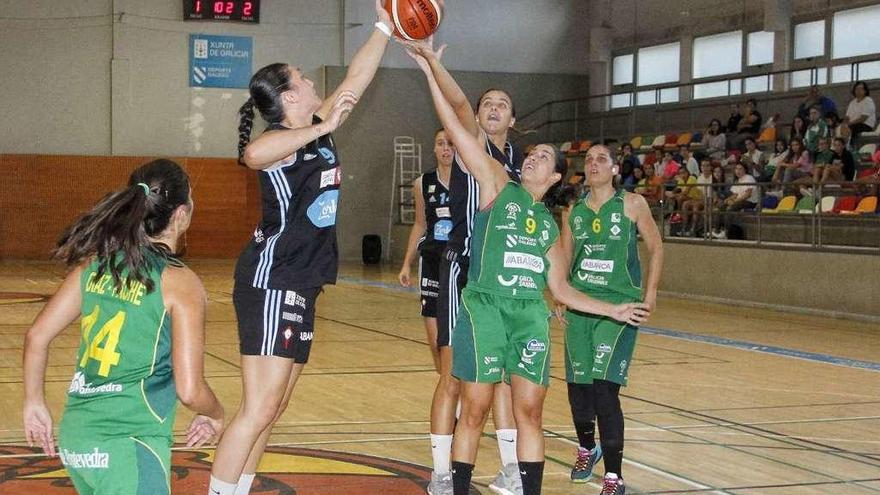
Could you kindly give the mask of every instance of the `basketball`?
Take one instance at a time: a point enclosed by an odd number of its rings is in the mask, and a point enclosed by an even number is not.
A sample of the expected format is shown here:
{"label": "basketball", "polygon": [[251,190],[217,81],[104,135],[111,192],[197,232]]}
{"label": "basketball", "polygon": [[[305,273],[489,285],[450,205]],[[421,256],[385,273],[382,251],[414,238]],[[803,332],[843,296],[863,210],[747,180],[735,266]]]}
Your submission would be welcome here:
{"label": "basketball", "polygon": [[389,12],[394,24],[394,35],[405,40],[418,40],[427,38],[435,32],[442,20],[442,9],[438,0],[386,0],[385,9]]}

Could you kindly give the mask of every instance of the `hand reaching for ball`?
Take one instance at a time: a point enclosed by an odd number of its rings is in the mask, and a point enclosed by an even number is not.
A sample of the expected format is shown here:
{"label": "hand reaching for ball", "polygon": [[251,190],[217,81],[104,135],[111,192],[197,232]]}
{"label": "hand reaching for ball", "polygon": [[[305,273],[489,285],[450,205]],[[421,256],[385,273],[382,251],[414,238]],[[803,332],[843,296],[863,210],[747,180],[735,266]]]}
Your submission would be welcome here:
{"label": "hand reaching for ball", "polygon": [[335,131],[347,118],[357,103],[359,98],[351,91],[344,91],[339,94],[334,102],[326,121],[331,128],[329,132]]}

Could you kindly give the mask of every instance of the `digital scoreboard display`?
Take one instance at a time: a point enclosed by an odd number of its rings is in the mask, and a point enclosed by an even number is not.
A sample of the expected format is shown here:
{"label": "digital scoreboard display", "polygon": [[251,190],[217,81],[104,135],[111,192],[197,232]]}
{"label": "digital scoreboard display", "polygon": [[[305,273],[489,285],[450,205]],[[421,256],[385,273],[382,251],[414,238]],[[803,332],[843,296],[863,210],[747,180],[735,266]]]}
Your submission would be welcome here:
{"label": "digital scoreboard display", "polygon": [[226,1],[202,0],[184,0],[184,21],[199,20],[234,21],[255,23],[259,23],[260,0],[242,1],[244,0]]}

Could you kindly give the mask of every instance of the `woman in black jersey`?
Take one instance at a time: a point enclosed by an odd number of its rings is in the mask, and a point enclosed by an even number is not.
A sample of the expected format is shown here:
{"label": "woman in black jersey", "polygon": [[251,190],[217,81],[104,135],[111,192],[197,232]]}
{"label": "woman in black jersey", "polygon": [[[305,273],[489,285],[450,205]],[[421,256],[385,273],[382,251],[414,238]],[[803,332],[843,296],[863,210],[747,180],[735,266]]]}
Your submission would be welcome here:
{"label": "woman in black jersey", "polygon": [[[243,390],[240,408],[223,435],[216,452],[209,491],[211,495],[244,495],[248,493],[259,461],[274,423],[287,406],[292,390],[308,358],[314,331],[313,325],[316,299],[324,284],[335,283],[338,263],[335,223],[342,173],[331,133],[344,121],[374,77],[392,32],[392,21],[379,0],[375,4],[378,19],[375,30],[352,60],[345,79],[328,98],[322,101],[311,82],[296,67],[279,63],[263,67],[250,79],[250,98],[241,108],[239,155],[241,163],[259,172],[262,204],[262,221],[237,262],[233,297],[239,329]],[[251,143],[250,138],[254,108],[268,124],[267,131]]]}
{"label": "woman in black jersey", "polygon": [[415,220],[409,236],[406,254],[398,278],[402,286],[407,287],[411,286],[411,273],[410,268],[417,252],[419,256],[419,271],[418,275],[422,310],[427,336],[436,370],[442,376],[449,375],[451,367],[451,351],[447,346],[445,353],[437,345],[437,304],[439,285],[439,273],[441,256],[449,238],[452,224],[449,205],[449,192],[448,187],[455,148],[443,129],[435,131],[434,144],[434,153],[437,163],[436,169],[423,174],[413,182],[413,195],[415,202]]}

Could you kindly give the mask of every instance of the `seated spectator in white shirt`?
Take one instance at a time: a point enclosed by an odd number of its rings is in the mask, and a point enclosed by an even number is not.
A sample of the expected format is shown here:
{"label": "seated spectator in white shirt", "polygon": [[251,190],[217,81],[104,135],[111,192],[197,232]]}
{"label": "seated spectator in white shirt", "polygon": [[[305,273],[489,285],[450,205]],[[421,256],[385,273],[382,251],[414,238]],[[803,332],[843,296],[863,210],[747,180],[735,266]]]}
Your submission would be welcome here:
{"label": "seated spectator in white shirt", "polygon": [[752,138],[746,138],[745,143],[746,151],[741,156],[741,162],[753,177],[762,177],[766,160],[761,150],[757,148],[756,141]]}
{"label": "seated spectator in white shirt", "polygon": [[722,239],[727,237],[726,233],[727,227],[730,223],[730,217],[729,213],[749,209],[755,208],[758,203],[760,196],[755,178],[747,173],[746,168],[739,162],[735,167],[734,172],[737,178],[734,186],[731,186],[731,195],[721,203],[719,208],[722,213],[719,215],[722,228],[711,235],[716,238]]}
{"label": "seated spectator in white shirt", "polygon": [[876,108],[866,83],[862,81],[858,81],[854,85],[852,89],[853,100],[851,100],[847,108],[846,115],[842,121],[848,126],[854,139],[858,137],[860,133],[873,131],[876,124]]}
{"label": "seated spectator in white shirt", "polygon": [[700,170],[700,166],[690,150],[689,145],[681,145],[679,148],[679,153],[682,159],[681,163],[688,171],[691,176],[695,176],[699,175]]}
{"label": "seated spectator in white shirt", "polygon": [[726,137],[719,119],[712,119],[702,138],[702,145],[706,154],[714,160],[719,161],[724,158],[726,149]]}
{"label": "seated spectator in white shirt", "polygon": [[787,155],[788,145],[786,141],[782,139],[777,139],[774,146],[774,150],[770,157],[768,158],[767,163],[764,168],[764,173],[758,180],[761,182],[767,182],[771,180],[774,175],[776,170]]}

